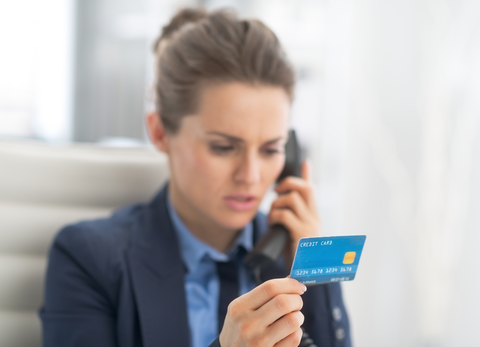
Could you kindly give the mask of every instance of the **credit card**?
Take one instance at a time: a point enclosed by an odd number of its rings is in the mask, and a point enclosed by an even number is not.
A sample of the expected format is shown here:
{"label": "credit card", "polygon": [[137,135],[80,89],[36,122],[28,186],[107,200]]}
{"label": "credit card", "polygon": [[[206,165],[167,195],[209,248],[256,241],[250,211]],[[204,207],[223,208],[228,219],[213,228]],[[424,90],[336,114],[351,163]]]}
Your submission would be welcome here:
{"label": "credit card", "polygon": [[334,236],[303,238],[299,241],[290,276],[291,277],[306,285],[310,285],[324,283],[346,281],[350,281],[355,278],[366,237],[365,235],[356,235],[352,236]]}

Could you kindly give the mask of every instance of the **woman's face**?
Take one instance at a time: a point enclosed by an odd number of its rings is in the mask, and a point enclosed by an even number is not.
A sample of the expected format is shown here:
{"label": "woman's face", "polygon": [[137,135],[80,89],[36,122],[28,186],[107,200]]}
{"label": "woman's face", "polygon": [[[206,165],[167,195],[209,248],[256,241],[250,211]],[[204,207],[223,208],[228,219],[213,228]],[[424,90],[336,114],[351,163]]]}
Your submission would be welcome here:
{"label": "woman's face", "polygon": [[173,135],[167,135],[166,151],[169,157],[171,176],[170,191],[176,208],[183,219],[206,226],[211,225],[232,230],[243,228],[253,218],[266,191],[280,173],[284,164],[284,146],[286,141],[290,106],[289,98],[283,88],[261,85],[256,86],[240,83],[226,83],[203,88],[198,113],[183,118],[179,131]]}

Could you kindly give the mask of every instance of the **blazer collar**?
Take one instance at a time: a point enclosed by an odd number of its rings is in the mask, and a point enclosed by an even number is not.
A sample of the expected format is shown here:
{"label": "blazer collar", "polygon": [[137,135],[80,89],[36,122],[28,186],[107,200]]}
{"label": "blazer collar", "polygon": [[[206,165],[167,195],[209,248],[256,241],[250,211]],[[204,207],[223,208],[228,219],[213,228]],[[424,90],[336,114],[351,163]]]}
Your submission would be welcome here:
{"label": "blazer collar", "polygon": [[176,232],[175,231],[167,209],[167,194],[168,184],[165,184],[159,192],[147,206],[139,213],[131,244],[131,248],[138,251],[138,255],[148,268],[162,278],[167,278],[174,275],[184,273]]}
{"label": "blazer collar", "polygon": [[135,299],[138,308],[141,331],[145,347],[164,346],[190,346],[190,340],[184,284],[185,269],[182,262],[177,239],[166,207],[167,185],[165,185],[149,205],[140,210],[127,256],[132,279]]}

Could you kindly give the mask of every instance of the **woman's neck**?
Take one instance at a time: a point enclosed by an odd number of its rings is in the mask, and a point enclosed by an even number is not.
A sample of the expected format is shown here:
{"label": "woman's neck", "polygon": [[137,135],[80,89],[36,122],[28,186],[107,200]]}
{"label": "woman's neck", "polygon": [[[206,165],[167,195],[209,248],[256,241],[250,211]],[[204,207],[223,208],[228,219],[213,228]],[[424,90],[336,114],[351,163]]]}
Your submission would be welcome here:
{"label": "woman's neck", "polygon": [[240,230],[234,230],[221,227],[206,216],[199,213],[198,212],[187,198],[170,182],[168,189],[169,196],[177,214],[192,234],[200,240],[211,246],[222,253],[226,253],[237,236]]}

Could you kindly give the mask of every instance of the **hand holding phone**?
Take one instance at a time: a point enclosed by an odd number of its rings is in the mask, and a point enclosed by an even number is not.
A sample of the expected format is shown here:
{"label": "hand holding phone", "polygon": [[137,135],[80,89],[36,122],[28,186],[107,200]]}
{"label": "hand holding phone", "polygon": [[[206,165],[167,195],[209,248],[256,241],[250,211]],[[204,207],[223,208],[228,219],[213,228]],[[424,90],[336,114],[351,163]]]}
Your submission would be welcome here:
{"label": "hand holding phone", "polygon": [[285,226],[289,231],[289,237],[285,249],[285,256],[286,266],[290,269],[293,260],[298,242],[302,237],[309,237],[320,236],[320,220],[317,212],[314,195],[314,190],[310,178],[310,170],[308,162],[302,162],[301,178],[290,176],[281,181],[274,190],[280,195],[272,204],[271,210],[268,217],[270,225],[280,224]]}

